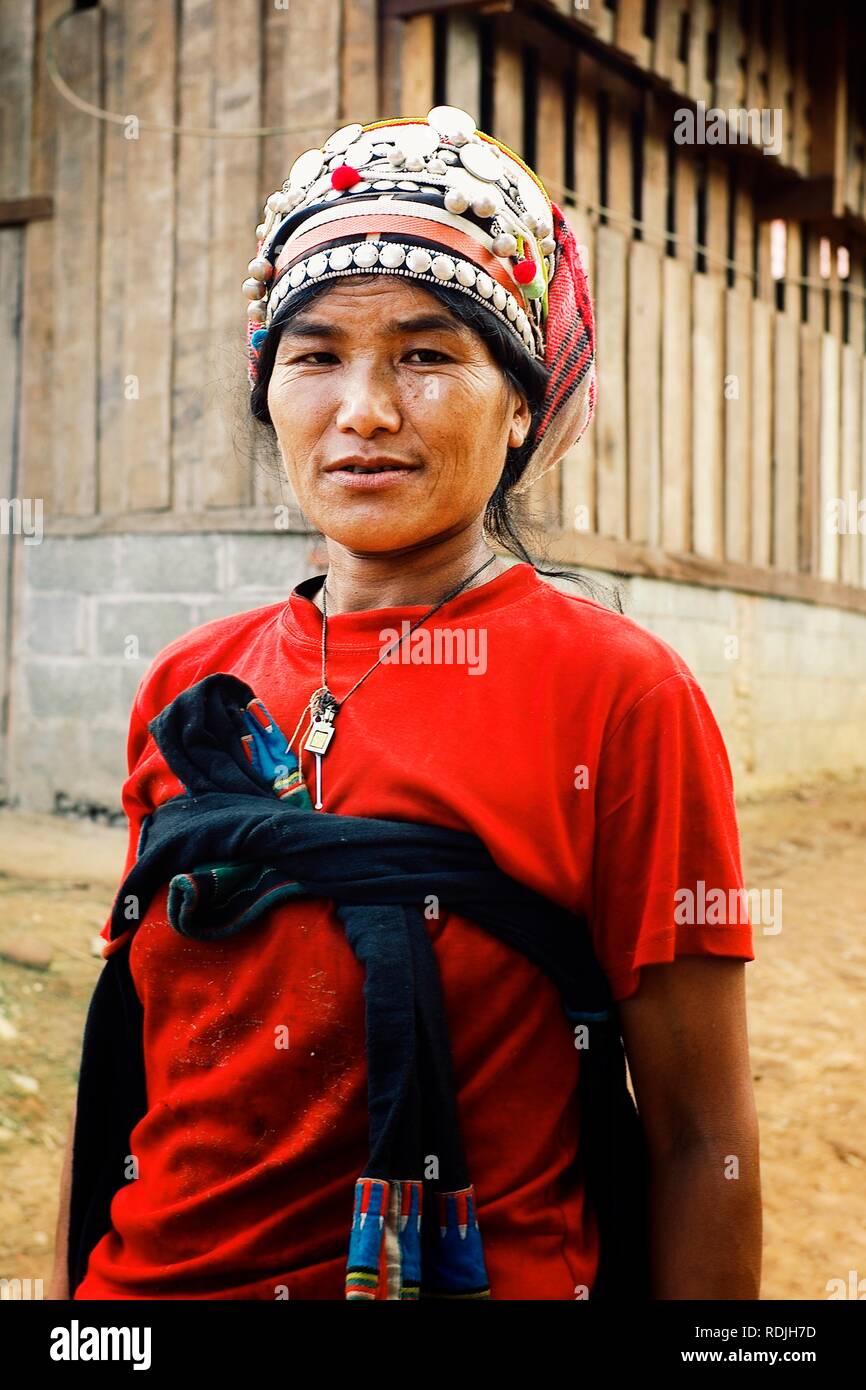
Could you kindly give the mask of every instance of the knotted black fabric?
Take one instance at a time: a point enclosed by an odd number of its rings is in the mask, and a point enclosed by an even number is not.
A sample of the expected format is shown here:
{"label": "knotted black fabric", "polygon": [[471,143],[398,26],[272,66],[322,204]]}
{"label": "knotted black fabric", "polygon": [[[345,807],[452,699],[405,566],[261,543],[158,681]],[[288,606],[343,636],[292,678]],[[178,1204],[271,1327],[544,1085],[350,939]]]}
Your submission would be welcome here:
{"label": "knotted black fabric", "polygon": [[[424,1155],[436,1154],[440,1163],[436,1189],[450,1194],[471,1187],[461,1140],[444,1007],[436,959],[425,923],[425,906],[431,902],[470,919],[536,964],[558,985],[568,1018],[588,1028],[588,1045],[581,1053],[579,1089],[582,1113],[579,1161],[599,1229],[600,1265],[591,1297],[647,1298],[646,1167],[641,1127],[625,1080],[625,1060],[611,991],[594,955],[586,923],[499,869],[481,840],[471,834],[433,825],[315,812],[306,796],[276,796],[274,778],[248,752],[252,689],[237,677],[217,672],[181,693],[149,725],[154,740],[186,791],[160,805],[145,821],[136,860],[118,892],[111,917],[110,939],[129,934],[128,903],[134,900],[139,922],[157,891],[169,880],[169,921],[187,937],[212,940],[243,930],[282,899],[300,896],[333,900],[350,945],[364,967],[370,1151],[365,1178],[424,1178]],[[83,1245],[92,1244],[105,1206],[85,1191],[87,1138],[76,1134],[77,1167],[83,1183],[73,1189],[79,1277]],[[83,1063],[87,1063],[88,1039],[100,1040],[99,1019],[88,1017]],[[134,1056],[136,1024],[127,1007],[124,1027]],[[127,951],[116,951],[105,963],[108,968]],[[93,1114],[87,1094],[81,1116]],[[104,998],[128,998],[105,988]]]}

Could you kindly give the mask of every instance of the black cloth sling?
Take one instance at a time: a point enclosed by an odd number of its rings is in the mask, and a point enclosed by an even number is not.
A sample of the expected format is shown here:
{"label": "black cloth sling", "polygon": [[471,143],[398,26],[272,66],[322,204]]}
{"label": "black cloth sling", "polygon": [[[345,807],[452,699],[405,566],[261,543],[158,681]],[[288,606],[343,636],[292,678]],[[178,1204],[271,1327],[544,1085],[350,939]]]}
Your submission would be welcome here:
{"label": "black cloth sling", "polygon": [[642,1129],[627,1083],[617,1012],[584,921],[501,871],[477,836],[434,825],[315,812],[283,735],[245,681],[217,672],[182,692],[148,725],[155,742],[186,791],[157,807],[143,824],[136,860],[119,889],[111,914],[110,941],[125,943],[108,955],[90,1005],[84,1033],[74,1143],[68,1255],[70,1292],[82,1281],[91,1249],[110,1226],[110,1201],[123,1183],[131,1130],[147,1109],[142,1042],[142,1009],[130,973],[128,903],[136,902],[139,922],[158,889],[169,880],[169,920],[186,937],[213,940],[244,930],[279,901],[300,895],[333,900],[353,951],[364,965],[370,1154],[356,1193],[346,1297],[375,1297],[376,1267],[357,1207],[394,1182],[417,1184],[419,1206],[434,1215],[423,1226],[420,1249],[403,1248],[405,1296],[489,1297],[477,1224],[469,1215],[477,1247],[469,1255],[463,1201],[459,1248],[430,1249],[440,1222],[434,1204],[421,1200],[425,1154],[439,1156],[436,1194],[475,1194],[463,1152],[440,982],[423,910],[430,898],[472,920],[532,961],[558,985],[567,1017],[587,1030],[580,1061],[581,1138],[577,1160],[598,1225],[601,1257],[591,1299],[649,1298],[646,1153]]}

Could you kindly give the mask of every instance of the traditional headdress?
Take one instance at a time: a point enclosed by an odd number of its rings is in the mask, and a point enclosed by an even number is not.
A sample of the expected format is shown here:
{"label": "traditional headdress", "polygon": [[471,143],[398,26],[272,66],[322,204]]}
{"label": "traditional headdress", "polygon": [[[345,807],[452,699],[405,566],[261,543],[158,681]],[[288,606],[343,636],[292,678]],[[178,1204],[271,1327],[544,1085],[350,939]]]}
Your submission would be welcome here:
{"label": "traditional headdress", "polygon": [[345,125],[328,138],[321,149],[306,150],[295,161],[282,188],[268,197],[263,220],[257,228],[258,248],[243,285],[249,304],[249,375],[255,384],[259,352],[270,327],[284,315],[295,294],[308,284],[355,274],[384,273],[442,286],[475,299],[512,332],[523,350],[549,367],[550,374],[531,458],[516,490],[523,491],[556,463],[585,430],[594,409],[596,386],[593,313],[589,291],[572,230],[535,173],[512,150],[478,128],[468,112],[449,106],[436,106],[423,118]]}

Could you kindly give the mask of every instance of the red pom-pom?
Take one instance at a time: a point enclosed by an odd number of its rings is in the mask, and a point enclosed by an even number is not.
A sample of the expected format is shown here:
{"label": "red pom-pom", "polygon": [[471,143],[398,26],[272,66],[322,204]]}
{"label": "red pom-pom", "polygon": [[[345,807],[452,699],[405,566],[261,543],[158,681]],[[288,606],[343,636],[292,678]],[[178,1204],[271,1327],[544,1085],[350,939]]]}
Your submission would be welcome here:
{"label": "red pom-pom", "polygon": [[527,258],[516,262],[513,268],[514,279],[520,284],[529,284],[535,279],[537,271],[537,266],[534,260]]}
{"label": "red pom-pom", "polygon": [[337,190],[342,190],[347,189],[360,182],[362,177],[358,170],[349,165],[345,164],[335,168],[331,174],[331,180],[333,188]]}

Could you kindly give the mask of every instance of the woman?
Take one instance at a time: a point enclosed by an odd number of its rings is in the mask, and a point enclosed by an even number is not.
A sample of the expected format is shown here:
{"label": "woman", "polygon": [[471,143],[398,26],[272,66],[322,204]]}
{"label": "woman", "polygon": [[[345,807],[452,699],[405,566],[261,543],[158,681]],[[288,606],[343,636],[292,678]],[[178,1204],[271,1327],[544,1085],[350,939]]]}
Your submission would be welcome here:
{"label": "woman", "polygon": [[[660,1299],[758,1297],[760,1265],[758,1143],[745,1026],[744,961],[754,958],[748,921],[682,920],[682,894],[739,893],[742,880],[730,771],[719,729],[694,678],[676,653],[615,610],[539,577],[514,530],[510,500],[562,457],[587,426],[595,393],[591,304],[569,227],[531,170],[457,108],[436,107],[422,119],[345,127],[297,161],[283,190],[269,199],[249,277],[252,412],[275,439],[300,507],[327,539],[328,569],[273,605],[204,625],[165,647],[142,679],[132,711],[123,799],[131,828],[125,880],[104,933],[112,951],[128,936],[129,971],[141,1006],[146,1097],[129,1135],[129,1171],[116,1180],[109,1218],[72,1298],[401,1298],[439,1289],[428,1268],[408,1278],[407,1230],[436,1230],[473,1256],[464,1296],[547,1299],[592,1297],[602,1251],[580,1159],[582,1038],[532,940],[558,921],[557,951],[584,929],[618,1012],[649,1163],[650,1296]],[[443,1188],[440,1145],[382,1175],[368,1155],[382,1100],[373,1031],[417,984],[394,973],[385,998],[372,996],[370,955],[350,930],[346,895],[294,897],[285,873],[254,925],[213,938],[235,890],[213,899],[196,942],[179,926],[177,883],[191,912],[200,907],[208,875],[182,874],[140,904],[135,886],[172,807],[192,786],[175,754],[201,716],[214,674],[251,714],[246,752],[264,773],[263,735],[288,749],[272,785],[314,828],[406,827],[488,855],[498,914],[508,918],[508,891],[539,915],[518,949],[500,936],[482,894],[474,912],[450,908],[431,869],[414,966],[434,991],[425,949],[438,970],[457,1114],[437,1132],[463,1179]],[[400,1100],[420,1125],[432,1092],[447,1110],[449,1077],[419,1063]],[[62,1212],[57,1246],[62,1266],[67,1236]],[[490,551],[496,537],[518,562]]]}

